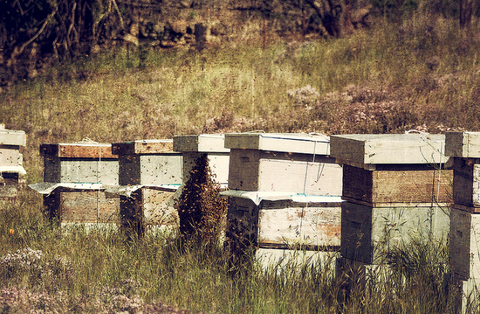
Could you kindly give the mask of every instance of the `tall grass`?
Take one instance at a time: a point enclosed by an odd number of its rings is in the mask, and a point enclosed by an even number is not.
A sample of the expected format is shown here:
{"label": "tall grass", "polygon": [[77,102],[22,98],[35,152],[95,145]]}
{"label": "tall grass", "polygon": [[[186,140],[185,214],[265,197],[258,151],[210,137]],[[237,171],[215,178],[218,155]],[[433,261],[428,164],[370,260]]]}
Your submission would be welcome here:
{"label": "tall grass", "polygon": [[[175,234],[147,234],[142,240],[128,239],[119,231],[87,231],[81,228],[66,231],[46,220],[40,212],[38,196],[25,190],[17,201],[4,207],[0,213],[0,285],[3,289],[0,295],[0,310],[7,313],[45,309],[49,311],[72,312],[104,312],[127,311],[131,313],[154,312],[169,305],[171,309],[187,309],[193,312],[200,311],[207,313],[385,313],[454,313],[457,291],[453,288],[446,264],[446,247],[433,247],[424,241],[417,241],[388,256],[391,265],[336,276],[331,260],[300,265],[290,261],[279,267],[265,268],[254,263],[249,266],[231,264],[221,247],[189,245]],[[350,284],[354,278],[366,282],[363,288]],[[345,288],[348,283],[353,287],[349,298],[345,298]]]}

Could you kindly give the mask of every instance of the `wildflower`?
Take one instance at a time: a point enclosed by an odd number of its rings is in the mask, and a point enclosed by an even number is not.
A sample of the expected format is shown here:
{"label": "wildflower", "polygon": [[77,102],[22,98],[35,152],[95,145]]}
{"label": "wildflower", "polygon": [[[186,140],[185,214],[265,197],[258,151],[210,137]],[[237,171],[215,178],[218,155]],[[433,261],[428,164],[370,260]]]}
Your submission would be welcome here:
{"label": "wildflower", "polygon": [[14,229],[10,229],[9,231],[10,235],[13,235],[14,233]]}

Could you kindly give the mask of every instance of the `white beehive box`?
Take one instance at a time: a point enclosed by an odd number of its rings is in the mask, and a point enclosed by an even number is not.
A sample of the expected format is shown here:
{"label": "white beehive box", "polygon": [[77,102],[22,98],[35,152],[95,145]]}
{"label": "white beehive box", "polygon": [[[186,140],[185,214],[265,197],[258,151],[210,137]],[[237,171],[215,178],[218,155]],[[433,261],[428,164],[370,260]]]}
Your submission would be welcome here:
{"label": "white beehive box", "polygon": [[445,203],[450,202],[452,195],[451,182],[453,175],[453,170],[445,169],[448,158],[443,154],[445,139],[445,135],[403,134],[393,134],[365,135],[335,135],[331,137],[331,156],[344,165],[343,174],[343,186],[342,197],[349,201],[374,206],[389,206],[396,203],[430,203],[434,202]]}
{"label": "white beehive box", "polygon": [[341,224],[340,220],[342,200],[338,197],[320,196],[291,195],[284,193],[235,191],[229,190],[220,194],[229,197],[229,207],[227,221],[227,238],[233,242],[234,250],[241,252],[250,245],[270,249],[298,249],[338,251],[341,241]]}
{"label": "white beehive box", "polygon": [[330,155],[330,142],[328,136],[320,135],[273,133],[238,133],[225,135],[225,147],[230,149],[229,185],[230,189],[249,191],[273,191],[278,192],[301,193],[309,195],[341,195],[342,179],[342,169]]}
{"label": "white beehive box", "polygon": [[112,149],[114,153],[119,155],[120,175],[119,182],[120,186],[138,186],[139,190],[134,193],[129,197],[121,195],[121,217],[126,219],[125,223],[132,223],[140,228],[162,225],[178,225],[178,215],[174,207],[174,196],[182,181],[183,155],[173,150],[173,139],[159,139],[157,140],[142,140],[112,144]]}
{"label": "white beehive box", "polygon": [[120,200],[118,196],[113,196],[105,192],[106,186],[117,185],[119,169],[118,156],[112,153],[111,144],[90,142],[75,143],[41,144],[40,152],[44,159],[44,182],[30,185],[31,188],[44,195],[44,205],[51,218],[58,218],[63,226],[79,223],[86,224],[118,224],[120,220],[119,212],[120,206]]}
{"label": "white beehive box", "polygon": [[341,253],[344,258],[370,264],[381,264],[386,262],[384,259],[389,250],[399,248],[407,244],[413,239],[430,239],[437,243],[442,243],[447,241],[450,230],[450,212],[448,206],[441,206],[434,204],[428,204],[404,205],[396,204],[390,207],[375,207],[348,202],[342,203],[341,226],[342,233],[341,244]]}
{"label": "white beehive box", "polygon": [[5,128],[1,124],[0,131],[0,198],[7,199],[16,197],[19,187],[20,175],[27,174],[23,166],[23,157],[20,151],[20,147],[26,145],[26,135],[24,131],[3,129]]}
{"label": "white beehive box", "polygon": [[215,181],[224,186],[228,185],[229,158],[230,149],[224,147],[225,137],[224,135],[216,134],[202,134],[200,135],[182,135],[174,136],[173,143],[173,150],[179,152],[183,153],[183,183],[188,181],[190,172],[196,164],[196,160],[201,156],[205,154],[208,155],[209,165],[214,176]]}

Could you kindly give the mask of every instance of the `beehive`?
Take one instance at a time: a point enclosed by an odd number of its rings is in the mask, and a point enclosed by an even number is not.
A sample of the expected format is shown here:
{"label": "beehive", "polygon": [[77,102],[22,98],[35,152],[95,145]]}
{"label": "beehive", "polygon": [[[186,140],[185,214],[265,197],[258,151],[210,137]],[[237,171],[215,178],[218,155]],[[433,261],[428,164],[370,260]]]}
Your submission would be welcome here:
{"label": "beehive", "polygon": [[20,151],[20,147],[26,145],[26,135],[24,131],[14,130],[9,130],[4,128],[4,125],[0,125],[0,199],[11,199],[16,197],[19,189],[20,175],[25,175],[26,171],[23,167],[23,157]]}
{"label": "beehive", "polygon": [[51,218],[57,217],[64,226],[74,223],[93,224],[117,224],[121,221],[119,216],[120,198],[105,192],[106,186],[118,185],[118,173],[119,169],[118,158],[111,150],[111,144],[90,142],[75,143],[41,144],[40,152],[44,159],[44,183],[29,185],[33,189],[44,194],[44,207]]}
{"label": "beehive", "polygon": [[210,167],[215,180],[217,182],[224,186],[228,185],[229,161],[230,157],[229,156],[230,150],[224,147],[225,136],[218,134],[202,134],[200,135],[184,135],[174,136],[173,143],[173,149],[174,151],[183,153],[183,183],[188,181],[191,169],[196,165],[196,161],[201,155],[206,154],[208,157]]}
{"label": "beehive", "polygon": [[139,232],[143,233],[144,229],[153,226],[174,226],[178,224],[178,216],[173,206],[175,193],[182,182],[182,176],[183,158],[181,153],[173,151],[173,139],[162,139],[160,140],[142,140],[112,144],[112,151],[119,156],[119,186],[138,186],[129,196],[121,195],[121,213],[124,224],[137,226]]}
{"label": "beehive", "polygon": [[[342,203],[342,212],[341,216],[342,226],[341,251],[342,261],[364,271],[376,269],[387,262],[385,258],[391,250],[400,249],[414,239],[433,239],[437,244],[447,241],[450,225],[448,204],[452,194],[450,183],[454,170],[446,169],[449,158],[444,155],[445,136],[424,134],[384,134],[382,135],[335,135],[331,137],[331,156],[344,166],[342,197],[346,202]],[[381,269],[383,273],[389,269]]]}
{"label": "beehive", "polygon": [[328,136],[319,135],[273,133],[239,133],[225,135],[225,147],[230,149],[229,184],[229,189],[249,191],[273,191],[278,192],[301,193],[309,195],[341,195],[342,179],[342,169],[330,156],[330,145]]}
{"label": "beehive", "polygon": [[233,252],[241,254],[250,247],[257,248],[258,255],[263,255],[262,249],[293,250],[297,249],[315,251],[338,251],[341,243],[341,226],[340,219],[341,209],[340,205],[342,201],[340,197],[324,196],[311,196],[273,192],[258,192],[230,190],[220,193],[224,196],[229,196],[229,207],[227,219],[227,236]]}
{"label": "beehive", "polygon": [[480,289],[480,249],[478,244],[480,240],[480,165],[480,132],[447,132],[445,148],[446,154],[454,159],[453,198],[453,204],[451,208],[450,235],[450,265],[462,293],[461,306],[463,313],[466,309],[468,297],[473,294],[473,301],[478,302],[478,289]]}

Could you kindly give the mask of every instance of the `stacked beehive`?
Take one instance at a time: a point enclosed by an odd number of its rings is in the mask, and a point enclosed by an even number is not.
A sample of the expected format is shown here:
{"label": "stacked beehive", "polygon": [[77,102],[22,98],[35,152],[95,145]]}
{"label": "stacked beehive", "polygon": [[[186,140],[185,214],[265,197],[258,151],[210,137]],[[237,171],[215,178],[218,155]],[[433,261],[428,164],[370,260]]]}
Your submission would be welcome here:
{"label": "stacked beehive", "polygon": [[465,310],[468,299],[472,301],[478,301],[478,291],[480,287],[480,186],[480,132],[446,132],[446,155],[454,158],[453,203],[451,207],[450,250],[450,264],[464,297],[459,305]]}
{"label": "stacked beehive", "polygon": [[120,177],[119,182],[120,188],[117,192],[121,194],[120,210],[123,223],[125,227],[134,229],[142,235],[146,228],[161,227],[176,227],[178,223],[178,216],[174,207],[175,200],[174,196],[182,181],[182,154],[173,150],[173,139],[164,140],[140,140],[131,142],[113,143],[112,148],[113,152],[119,156],[119,171]]}
{"label": "stacked beehive", "polygon": [[98,226],[115,226],[120,222],[119,211],[119,197],[105,192],[105,186],[118,185],[118,157],[112,153],[111,144],[107,144],[91,142],[83,142],[79,143],[40,144],[40,152],[44,159],[44,182],[28,186],[44,195],[44,208],[51,218],[58,218],[63,226],[80,223],[90,227],[94,224]]}
{"label": "stacked beehive", "polygon": [[264,265],[268,266],[277,264],[287,256],[295,255],[299,247],[311,254],[315,251],[336,251],[340,245],[340,198],[342,182],[342,170],[329,155],[329,138],[321,135],[290,134],[240,133],[242,134],[225,134],[225,147],[230,149],[229,190],[221,194],[229,197],[229,207],[227,219],[227,238],[234,254],[243,254],[251,248],[256,249],[257,258],[264,261]]}
{"label": "stacked beehive", "polygon": [[341,220],[342,228],[340,268],[347,271],[354,270],[360,272],[360,278],[368,277],[365,272],[379,270],[377,266],[385,264],[388,251],[410,242],[413,236],[419,239],[425,235],[431,236],[436,241],[447,241],[449,226],[448,204],[451,197],[451,187],[449,183],[452,177],[452,170],[444,170],[448,158],[443,155],[445,139],[444,135],[408,134],[397,134],[395,135],[336,135],[331,137],[331,156],[336,158],[337,162],[343,164],[343,187],[342,198],[347,201],[342,204]]}
{"label": "stacked beehive", "polygon": [[4,200],[8,200],[16,198],[18,192],[20,180],[20,175],[25,175],[26,173],[23,167],[23,157],[20,151],[20,146],[26,146],[26,135],[24,131],[5,129],[3,123],[0,127],[0,199]]}

